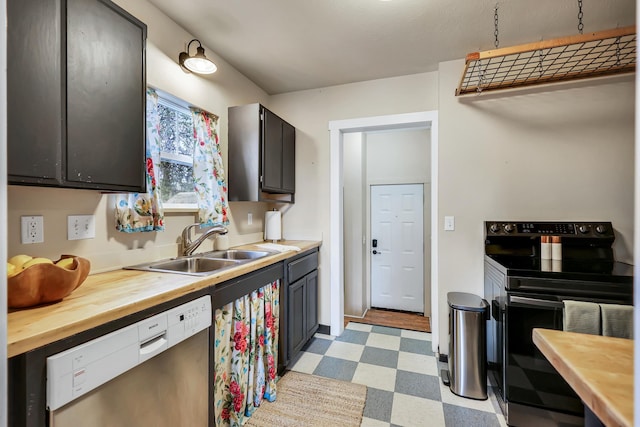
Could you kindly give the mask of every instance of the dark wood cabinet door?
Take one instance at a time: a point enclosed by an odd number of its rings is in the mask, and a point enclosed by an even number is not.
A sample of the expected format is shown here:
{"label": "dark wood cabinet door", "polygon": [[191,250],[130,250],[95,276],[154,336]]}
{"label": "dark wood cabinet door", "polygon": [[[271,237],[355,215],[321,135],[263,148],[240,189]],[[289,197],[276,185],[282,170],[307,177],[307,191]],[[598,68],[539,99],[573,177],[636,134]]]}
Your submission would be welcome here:
{"label": "dark wood cabinet door", "polygon": [[114,4],[99,0],[67,0],[67,113],[66,180],[72,183],[81,183],[86,187],[143,191],[145,187],[145,49],[146,27]]}
{"label": "dark wood cabinet door", "polygon": [[305,288],[306,307],[305,313],[306,319],[306,340],[311,339],[317,330],[319,325],[318,323],[317,302],[318,280],[318,271],[316,270],[305,276],[306,281]]}
{"label": "dark wood cabinet door", "polygon": [[292,361],[306,342],[305,305],[306,301],[305,294],[305,288],[306,280],[303,278],[288,286],[288,333],[289,357]]}
{"label": "dark wood cabinet door", "polygon": [[263,112],[262,174],[262,187],[263,191],[271,191],[280,192],[282,187],[282,120],[273,113],[265,108]]}
{"label": "dark wood cabinet door", "polygon": [[29,183],[49,185],[57,185],[61,182],[62,106],[61,60],[61,23],[63,11],[59,0],[8,0],[7,5],[7,156],[8,179],[9,183]]}
{"label": "dark wood cabinet door", "polygon": [[295,183],[295,128],[259,103],[239,106],[230,107],[228,111],[229,161],[228,173],[229,183],[229,200],[234,201],[272,201],[280,203],[294,203]]}
{"label": "dark wood cabinet door", "polygon": [[291,193],[295,193],[295,128],[287,122],[283,122],[282,131],[282,189],[284,192]]}

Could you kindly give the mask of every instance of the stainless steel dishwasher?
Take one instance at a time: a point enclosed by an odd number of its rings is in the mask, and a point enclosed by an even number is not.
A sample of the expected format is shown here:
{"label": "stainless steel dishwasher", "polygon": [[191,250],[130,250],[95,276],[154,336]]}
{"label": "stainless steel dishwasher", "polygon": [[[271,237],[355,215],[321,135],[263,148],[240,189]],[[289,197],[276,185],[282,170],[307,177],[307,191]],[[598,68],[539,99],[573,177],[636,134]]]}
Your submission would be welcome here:
{"label": "stainless steel dishwasher", "polygon": [[73,348],[47,358],[47,404],[49,411],[49,423],[51,427],[84,426],[208,426],[208,391],[209,327],[212,321],[211,296],[204,296]]}

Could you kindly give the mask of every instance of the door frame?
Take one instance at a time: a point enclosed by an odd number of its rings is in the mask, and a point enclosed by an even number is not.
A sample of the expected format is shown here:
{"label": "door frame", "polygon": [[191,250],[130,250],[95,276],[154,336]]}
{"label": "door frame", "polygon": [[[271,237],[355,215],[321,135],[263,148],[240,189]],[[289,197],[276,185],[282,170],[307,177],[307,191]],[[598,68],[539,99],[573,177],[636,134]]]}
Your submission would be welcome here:
{"label": "door frame", "polygon": [[431,135],[431,295],[432,350],[437,348],[439,342],[438,325],[438,262],[437,258],[438,232],[437,224],[438,200],[438,111],[433,111],[420,112],[330,121],[329,125],[330,137],[330,244],[330,298],[331,304],[330,333],[335,336],[340,335],[344,329],[344,252],[343,205],[343,134],[348,133],[381,130],[403,129],[421,127],[430,129]]}

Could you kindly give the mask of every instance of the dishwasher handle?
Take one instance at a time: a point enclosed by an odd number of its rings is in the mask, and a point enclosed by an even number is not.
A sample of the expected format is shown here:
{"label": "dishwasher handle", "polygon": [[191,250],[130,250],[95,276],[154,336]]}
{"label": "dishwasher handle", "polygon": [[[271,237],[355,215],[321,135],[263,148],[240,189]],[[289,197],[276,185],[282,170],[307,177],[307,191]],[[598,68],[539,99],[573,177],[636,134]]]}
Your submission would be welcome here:
{"label": "dishwasher handle", "polygon": [[164,332],[143,342],[140,343],[139,348],[139,361],[141,362],[146,360],[162,352],[168,348],[168,341],[166,335],[166,330]]}

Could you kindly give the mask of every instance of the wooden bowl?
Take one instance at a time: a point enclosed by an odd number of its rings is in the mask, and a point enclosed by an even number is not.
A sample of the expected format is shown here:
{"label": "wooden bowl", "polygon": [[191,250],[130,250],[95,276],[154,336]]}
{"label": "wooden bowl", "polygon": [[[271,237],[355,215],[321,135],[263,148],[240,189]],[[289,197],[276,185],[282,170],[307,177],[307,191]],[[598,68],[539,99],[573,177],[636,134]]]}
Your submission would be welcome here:
{"label": "wooden bowl", "polygon": [[35,264],[8,278],[7,283],[8,307],[13,308],[22,308],[59,301],[71,294],[74,290],[82,284],[90,272],[90,263],[87,259],[71,255],[62,255],[60,259],[67,258],[73,258],[74,262],[69,269],[52,264]]}

